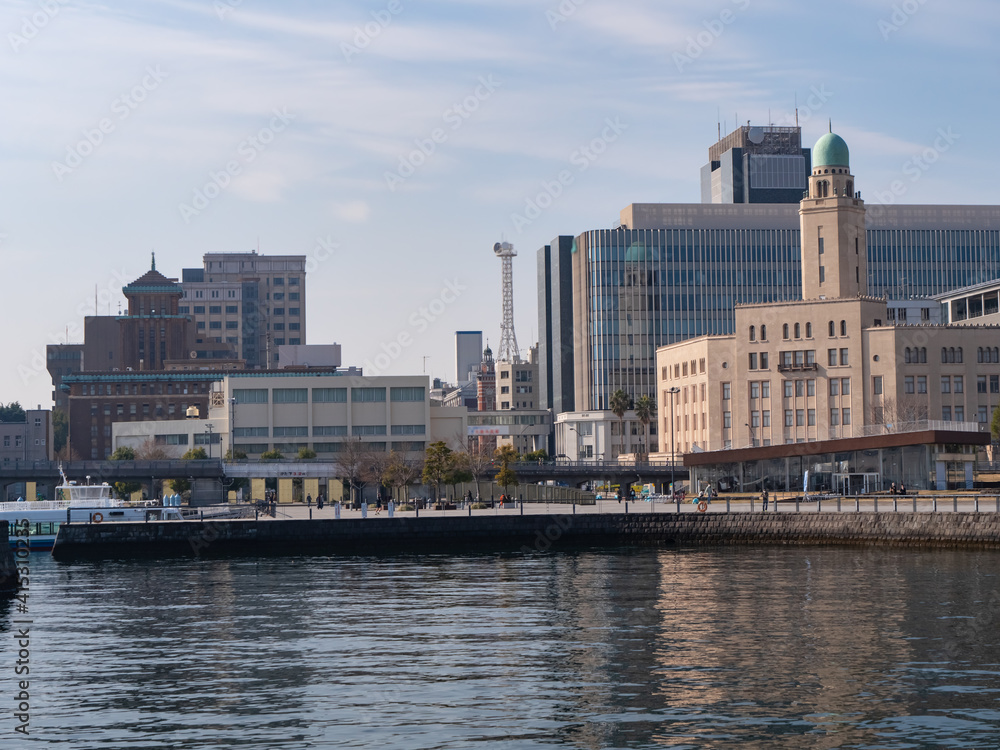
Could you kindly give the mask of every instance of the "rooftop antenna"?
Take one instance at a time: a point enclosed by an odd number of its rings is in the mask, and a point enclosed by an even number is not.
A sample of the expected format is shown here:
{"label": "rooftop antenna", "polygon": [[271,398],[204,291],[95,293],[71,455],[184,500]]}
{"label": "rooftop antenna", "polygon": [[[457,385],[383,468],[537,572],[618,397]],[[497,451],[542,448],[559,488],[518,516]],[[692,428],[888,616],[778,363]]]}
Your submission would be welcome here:
{"label": "rooftop antenna", "polygon": [[721,122],[721,108],[717,108],[717,120],[718,140],[721,141],[721,131],[722,127]]}
{"label": "rooftop antenna", "polygon": [[799,127],[799,123],[797,103],[797,91],[794,96],[795,119],[796,127]]}

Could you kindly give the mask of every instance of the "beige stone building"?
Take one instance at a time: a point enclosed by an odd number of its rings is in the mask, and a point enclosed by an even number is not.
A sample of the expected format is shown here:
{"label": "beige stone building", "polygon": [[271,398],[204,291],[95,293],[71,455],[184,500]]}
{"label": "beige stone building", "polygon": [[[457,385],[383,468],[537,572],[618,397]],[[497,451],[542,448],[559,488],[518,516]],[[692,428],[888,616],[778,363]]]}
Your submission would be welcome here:
{"label": "beige stone building", "polygon": [[[888,319],[886,300],[866,296],[865,207],[850,172],[847,145],[831,132],[816,144],[808,192],[800,204],[803,300],[736,307],[734,335],[702,337],[659,348],[657,354],[659,424],[662,428],[661,455],[684,454],[718,452],[719,463],[727,460],[725,451],[751,450],[739,459],[767,458],[837,451],[839,441],[933,431],[948,433],[954,451],[927,447],[936,457],[920,469],[910,468],[906,481],[932,483],[960,472],[971,480],[970,449],[955,447],[962,435],[974,434],[968,445],[981,444],[1000,397],[1000,357],[992,354],[1000,344],[1000,326],[907,324]],[[878,484],[903,481],[881,466],[868,474],[879,474]],[[877,443],[856,445],[850,450],[880,450]],[[803,443],[818,445],[790,450],[773,448]]]}

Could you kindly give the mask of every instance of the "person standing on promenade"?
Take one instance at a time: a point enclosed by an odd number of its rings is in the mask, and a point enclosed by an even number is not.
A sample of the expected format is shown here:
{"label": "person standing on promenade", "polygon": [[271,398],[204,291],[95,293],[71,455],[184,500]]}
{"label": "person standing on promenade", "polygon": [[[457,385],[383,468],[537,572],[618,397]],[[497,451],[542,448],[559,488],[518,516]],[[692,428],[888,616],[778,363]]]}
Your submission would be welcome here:
{"label": "person standing on promenade", "polygon": [[764,512],[766,512],[768,508],[768,500],[769,498],[768,491],[764,488],[761,494],[762,507]]}
{"label": "person standing on promenade", "polygon": [[307,493],[307,507],[311,508],[312,504],[312,500],[311,493]]}
{"label": "person standing on promenade", "polygon": [[318,493],[316,501],[317,501],[317,508],[321,510],[324,506],[324,497],[322,493]]}

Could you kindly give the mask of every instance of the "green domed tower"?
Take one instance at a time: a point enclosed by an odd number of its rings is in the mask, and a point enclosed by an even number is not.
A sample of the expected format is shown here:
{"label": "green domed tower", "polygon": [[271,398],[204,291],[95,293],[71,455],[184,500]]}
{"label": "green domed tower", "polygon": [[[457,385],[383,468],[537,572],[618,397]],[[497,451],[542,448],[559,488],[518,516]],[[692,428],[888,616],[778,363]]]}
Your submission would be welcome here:
{"label": "green domed tower", "polygon": [[867,261],[864,204],[855,188],[849,164],[849,148],[843,138],[830,131],[817,141],[813,150],[813,165],[808,183],[808,191],[800,204],[803,299],[826,299],[849,298],[867,295]]}

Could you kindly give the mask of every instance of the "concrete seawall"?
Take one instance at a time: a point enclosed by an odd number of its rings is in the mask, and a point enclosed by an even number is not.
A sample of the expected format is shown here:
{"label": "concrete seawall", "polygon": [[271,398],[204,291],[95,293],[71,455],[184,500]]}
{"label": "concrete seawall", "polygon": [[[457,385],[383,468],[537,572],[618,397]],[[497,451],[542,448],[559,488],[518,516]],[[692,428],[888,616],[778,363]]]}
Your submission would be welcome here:
{"label": "concrete seawall", "polygon": [[316,520],[243,520],[62,525],[52,555],[58,559],[181,556],[336,554],[390,554],[401,551],[430,552],[457,550],[515,550],[538,551],[578,546],[638,545],[730,545],[734,544],[861,545],[1000,548],[1000,513],[762,513],[736,512],[703,514],[579,514],[471,517]]}

